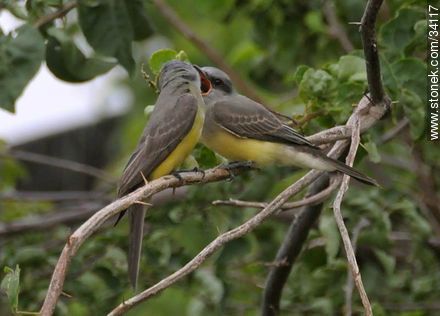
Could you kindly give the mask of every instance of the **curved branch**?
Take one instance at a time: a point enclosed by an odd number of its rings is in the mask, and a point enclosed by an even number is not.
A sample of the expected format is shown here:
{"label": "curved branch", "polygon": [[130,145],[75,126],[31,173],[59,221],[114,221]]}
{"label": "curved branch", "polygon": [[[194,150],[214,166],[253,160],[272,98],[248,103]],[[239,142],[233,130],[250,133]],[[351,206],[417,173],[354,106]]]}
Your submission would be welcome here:
{"label": "curved branch", "polygon": [[[280,311],[280,301],[283,288],[286,281],[290,273],[293,263],[301,250],[303,244],[307,238],[308,232],[320,215],[323,206],[322,203],[315,205],[308,205],[302,208],[299,214],[291,224],[283,242],[274,260],[276,262],[283,262],[283,265],[279,265],[271,269],[264,287],[262,307],[262,315],[267,316],[278,315]],[[328,175],[324,174],[313,183],[310,187],[308,193],[315,195],[322,190],[328,185],[329,179]]]}
{"label": "curved branch", "polygon": [[[351,241],[341,213],[341,205],[343,196],[348,189],[348,184],[351,178],[347,175],[344,175],[341,185],[333,204],[333,211],[336,222],[342,238],[348,261],[349,267],[353,275],[355,284],[358,289],[365,312],[367,316],[373,315],[371,305],[363,285],[361,275],[357,263],[355,255]],[[358,146],[360,142],[360,124],[358,120],[355,120],[354,123],[350,149],[346,159],[346,164],[352,167]]]}

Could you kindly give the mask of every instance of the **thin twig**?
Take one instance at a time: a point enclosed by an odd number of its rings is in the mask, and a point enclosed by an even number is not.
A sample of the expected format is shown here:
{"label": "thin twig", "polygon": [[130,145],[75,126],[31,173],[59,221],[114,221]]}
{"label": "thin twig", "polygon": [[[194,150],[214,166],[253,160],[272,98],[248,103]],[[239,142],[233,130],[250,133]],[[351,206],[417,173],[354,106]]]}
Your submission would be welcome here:
{"label": "thin twig", "polygon": [[12,157],[19,160],[31,162],[69,170],[76,172],[81,173],[104,180],[110,183],[116,183],[117,181],[115,177],[104,171],[95,167],[81,163],[61,158],[59,158],[42,154],[36,153],[20,150],[12,149],[8,151],[4,151],[0,152],[0,156]]}
{"label": "thin twig", "polygon": [[[345,287],[346,295],[345,300],[346,316],[351,316],[352,312],[351,306],[352,296],[354,285],[354,280],[353,275],[350,270],[347,270],[347,282]],[[356,255],[357,247],[357,241],[361,231],[368,226],[369,226],[370,222],[364,217],[361,217],[360,221],[358,223],[354,228],[352,234],[351,243],[353,247],[353,251]]]}
{"label": "thin twig", "polygon": [[102,203],[90,202],[88,203],[81,203],[73,207],[57,209],[50,213],[21,219],[8,223],[4,223],[0,224],[0,237],[8,237],[28,231],[38,231],[51,229],[60,224],[64,224],[73,223],[87,219],[105,205]]}
{"label": "thin twig", "polygon": [[[349,267],[353,275],[355,284],[358,289],[366,315],[368,316],[372,315],[372,311],[370,302],[363,286],[362,280],[353,249],[341,212],[341,207],[342,199],[348,188],[348,184],[350,179],[349,175],[344,175],[340,189],[338,192],[333,204],[333,210],[335,219],[342,238],[348,261]],[[360,139],[360,124],[358,120],[355,120],[353,128],[353,132],[350,149],[346,159],[346,164],[352,166]]]}
{"label": "thin twig", "polygon": [[[302,208],[299,214],[291,224],[284,240],[276,255],[275,262],[282,262],[285,264],[271,269],[265,284],[264,289],[261,315],[267,316],[278,315],[280,311],[280,302],[282,290],[291,270],[293,263],[302,249],[302,246],[307,237],[308,231],[320,215],[322,208],[322,203],[318,205],[308,205]],[[316,194],[328,185],[328,175],[324,174],[313,183],[308,190],[309,194]]]}
{"label": "thin twig", "polygon": [[0,192],[0,200],[21,201],[50,201],[89,200],[99,200],[104,201],[108,200],[105,196],[105,192],[81,191],[15,191],[11,192]]}
{"label": "thin twig", "polygon": [[55,20],[56,19],[64,16],[77,5],[77,1],[73,1],[66,4],[56,11],[44,17],[43,17],[36,22],[35,25],[36,28],[40,28],[45,25]]}
{"label": "thin twig", "polygon": [[389,131],[384,134],[381,139],[381,140],[383,143],[387,142],[395,137],[409,125],[410,121],[407,117],[405,117],[395,126]]}
{"label": "thin twig", "polygon": [[323,11],[327,20],[330,25],[329,33],[339,41],[344,50],[348,53],[354,50],[354,46],[351,42],[346,33],[339,22],[333,8],[332,4],[327,0],[325,0],[323,4]]}
{"label": "thin twig", "polygon": [[[315,205],[319,204],[328,199],[328,198],[332,193],[340,184],[340,178],[334,181],[331,184],[321,191],[313,195],[298,201],[283,204],[280,209],[283,210],[288,210],[297,208],[308,205]],[[214,205],[223,205],[243,207],[262,208],[267,207],[269,203],[265,202],[257,202],[245,201],[233,199],[227,200],[216,200],[211,203]]]}

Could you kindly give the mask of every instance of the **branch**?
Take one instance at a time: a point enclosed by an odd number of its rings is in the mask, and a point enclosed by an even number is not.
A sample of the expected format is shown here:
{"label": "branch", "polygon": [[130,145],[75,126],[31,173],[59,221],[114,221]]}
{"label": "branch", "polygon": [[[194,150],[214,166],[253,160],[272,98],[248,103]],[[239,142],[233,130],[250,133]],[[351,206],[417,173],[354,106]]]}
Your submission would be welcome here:
{"label": "branch", "polygon": [[[298,208],[303,206],[312,205],[316,205],[321,203],[325,201],[340,184],[340,179],[331,182],[331,184],[321,191],[317,192],[316,195],[313,191],[309,191],[308,194],[314,194],[310,196],[298,201],[283,204],[280,208],[282,210],[288,210]],[[226,205],[231,206],[244,207],[263,208],[267,207],[269,203],[265,202],[253,202],[231,199],[227,200],[216,200],[211,203],[214,205]]]}
{"label": "branch", "polygon": [[[264,287],[262,309],[262,315],[266,316],[273,315],[278,315],[280,311],[280,302],[282,290],[291,270],[293,263],[301,250],[303,244],[307,237],[308,231],[320,215],[322,208],[322,201],[319,205],[309,205],[302,208],[299,214],[291,224],[284,240],[274,260],[276,262],[283,262],[284,264],[271,269]],[[324,174],[313,183],[309,189],[308,194],[316,194],[325,188],[328,184],[329,179],[327,174]]]}
{"label": "branch", "polygon": [[[214,168],[206,171],[204,175],[201,173],[192,172],[180,174],[183,180],[181,183],[175,176],[166,176],[150,182],[144,186],[124,197],[117,200],[98,211],[74,232],[68,239],[59,259],[54,271],[45,300],[39,314],[44,316],[53,314],[58,298],[62,291],[64,281],[67,269],[73,257],[83,242],[101,227],[105,221],[122,211],[127,209],[130,205],[143,200],[154,194],[164,190],[170,187],[177,187],[185,185],[200,183],[207,183],[227,179],[231,176],[227,170],[220,168]],[[239,167],[231,170],[234,175],[250,168]]]}
{"label": "branch", "polygon": [[55,20],[56,19],[64,16],[77,5],[77,1],[73,1],[66,4],[56,11],[38,20],[35,24],[35,26],[37,29]]}
{"label": "branch", "polygon": [[361,20],[360,30],[367,67],[367,72],[368,86],[373,103],[383,102],[387,98],[389,99],[383,88],[381,77],[380,65],[377,47],[376,31],[375,29],[376,19],[383,0],[369,0]]}
{"label": "branch", "polygon": [[[352,312],[351,305],[352,296],[354,284],[354,280],[353,275],[350,270],[347,270],[347,283],[345,287],[346,294],[345,301],[346,316],[351,316]],[[358,238],[361,231],[365,228],[370,225],[370,223],[365,217],[361,217],[361,218],[357,225],[354,227],[351,240],[351,243],[353,247],[353,252],[356,253],[357,243]]]}
{"label": "branch", "polygon": [[5,151],[0,152],[0,156],[8,157],[12,157],[19,160],[31,162],[41,164],[85,174],[94,177],[98,178],[111,183],[116,183],[117,179],[108,173],[95,167],[73,161],[69,160],[45,155],[36,153],[29,152],[21,150],[12,149],[7,152]]}
{"label": "branch", "polygon": [[220,235],[209,244],[190,261],[185,266],[180,269],[148,289],[122,303],[107,315],[120,315],[136,305],[152,296],[156,295],[166,288],[173,284],[199,267],[205,261],[218,249],[227,243],[243,236],[254,229],[266,219],[273,214],[292,196],[299,192],[322,174],[320,171],[312,170],[277,196],[269,205],[256,215],[241,225],[227,232]]}
{"label": "branch", "polygon": [[330,25],[330,29],[329,31],[330,35],[336,38],[347,53],[351,52],[355,49],[353,44],[351,42],[341,26],[334,11],[331,3],[327,0],[325,0],[323,4],[323,11],[326,18]]}
{"label": "branch", "polygon": [[63,224],[73,223],[87,219],[103,206],[103,203],[92,202],[94,203],[85,203],[77,205],[73,207],[58,209],[50,213],[17,220],[9,223],[0,224],[0,237],[7,237],[29,231],[38,231],[51,229],[56,227],[56,225]]}
{"label": "branch", "polygon": [[198,37],[195,33],[174,11],[174,10],[161,0],[153,0],[153,3],[156,7],[169,23],[175,27],[181,34],[191,42],[220,68],[227,73],[243,93],[252,99],[263,104],[263,102],[256,93],[241,77],[209,44]]}
{"label": "branch", "polygon": [[78,200],[107,200],[104,192],[82,191],[14,191],[12,192],[0,192],[0,200],[25,201],[55,201]]}
{"label": "branch", "polygon": [[[373,315],[369,300],[364,288],[354,252],[347,230],[345,226],[341,212],[341,205],[343,197],[348,188],[348,184],[350,179],[349,175],[344,175],[340,189],[338,192],[333,204],[333,210],[336,222],[342,238],[348,261],[349,266],[354,278],[354,281],[361,297],[362,303],[364,307],[365,313],[368,316]],[[346,164],[352,166],[354,159],[360,140],[360,126],[359,121],[355,120],[353,128],[353,132],[349,154],[347,155]]]}

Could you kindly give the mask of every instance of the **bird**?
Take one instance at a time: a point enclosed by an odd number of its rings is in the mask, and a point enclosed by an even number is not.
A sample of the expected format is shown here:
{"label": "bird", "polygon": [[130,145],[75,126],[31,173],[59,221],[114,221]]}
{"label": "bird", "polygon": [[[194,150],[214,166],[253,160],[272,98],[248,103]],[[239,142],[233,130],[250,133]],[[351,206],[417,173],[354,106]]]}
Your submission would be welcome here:
{"label": "bird", "polygon": [[318,147],[314,145],[294,129],[280,121],[274,114],[261,104],[250,99],[236,91],[229,76],[220,69],[210,66],[201,68],[202,73],[211,83],[212,87],[210,91],[203,96],[207,109],[202,134],[200,140],[204,145],[231,161],[244,161],[253,162],[255,167],[262,168],[271,165],[295,166],[326,171],[339,171],[352,177],[363,183],[375,186],[379,186],[378,182],[340,161],[329,157]]}
{"label": "bird", "polygon": [[[201,134],[205,116],[206,107],[202,97],[210,88],[210,82],[193,66],[185,62],[177,60],[171,60],[163,65],[160,72],[158,85],[160,92],[153,110],[134,151],[126,164],[119,182],[117,193],[119,199],[143,185],[145,181],[150,181],[171,173],[176,170],[190,154],[197,143]],[[130,219],[129,248],[128,255],[128,276],[134,292],[136,291],[139,269],[139,262],[142,243],[144,219],[147,207],[140,204],[133,204],[127,209]],[[119,215],[115,225],[120,221],[126,211],[122,211]]]}

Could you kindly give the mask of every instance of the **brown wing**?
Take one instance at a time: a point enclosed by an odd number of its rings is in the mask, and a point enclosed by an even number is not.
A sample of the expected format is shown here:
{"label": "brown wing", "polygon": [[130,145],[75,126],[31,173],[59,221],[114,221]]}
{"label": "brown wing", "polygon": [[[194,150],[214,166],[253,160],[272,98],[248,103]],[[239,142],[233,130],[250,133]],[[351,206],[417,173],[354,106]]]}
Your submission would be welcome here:
{"label": "brown wing", "polygon": [[177,98],[172,96],[165,96],[158,99],[153,112],[144,130],[140,140],[135,150],[125,168],[119,184],[118,193],[118,198],[132,191],[143,183],[141,172],[148,178],[151,172],[160,165],[190,131],[194,122],[198,108],[196,98],[190,94],[186,94]]}
{"label": "brown wing", "polygon": [[212,109],[213,113],[213,117],[216,123],[233,134],[239,137],[256,139],[266,141],[285,143],[291,143],[316,147],[294,129],[284,124],[272,113],[260,104],[253,101],[243,96],[235,95],[215,103]]}

